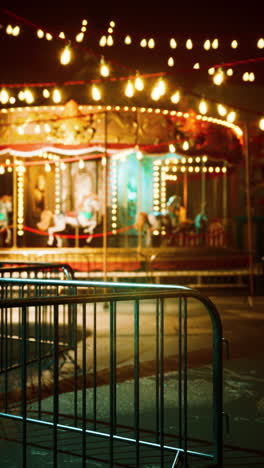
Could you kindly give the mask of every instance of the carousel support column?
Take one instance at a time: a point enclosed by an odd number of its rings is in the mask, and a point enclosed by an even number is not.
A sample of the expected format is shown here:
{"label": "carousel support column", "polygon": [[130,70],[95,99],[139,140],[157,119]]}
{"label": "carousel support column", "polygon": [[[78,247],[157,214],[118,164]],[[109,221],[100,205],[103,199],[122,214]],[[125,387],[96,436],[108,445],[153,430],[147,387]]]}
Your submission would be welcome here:
{"label": "carousel support column", "polygon": [[250,306],[253,306],[254,288],[254,274],[253,251],[253,247],[252,224],[252,213],[251,198],[250,175],[249,149],[248,136],[248,126],[246,122],[244,126],[245,150],[245,173],[246,195],[246,199],[247,221],[247,239],[248,249],[249,271],[249,302]]}
{"label": "carousel support column", "polygon": [[[137,204],[137,211],[138,213],[141,212],[142,206],[142,159],[139,159],[138,170],[139,170],[138,179],[138,192],[137,197],[138,195]],[[142,245],[142,229],[140,228],[138,228],[138,243],[137,245],[138,251],[141,251]]]}
{"label": "carousel support column", "polygon": [[[139,158],[138,155],[139,154],[137,151],[138,165],[138,169],[139,173],[138,174],[138,183],[137,204],[137,213],[141,212],[142,206],[142,157]],[[138,142],[139,128],[138,111],[138,107],[136,110],[136,128],[135,145],[138,152]],[[138,238],[137,247],[139,252],[141,251],[142,245],[142,229],[138,227]]]}
{"label": "carousel support column", "polygon": [[103,169],[103,183],[104,191],[103,195],[104,199],[103,216],[103,265],[104,281],[107,281],[107,224],[107,219],[108,211],[107,213],[108,193],[108,168],[107,145],[107,111],[105,111],[104,116],[104,146]]}
{"label": "carousel support column", "polygon": [[13,227],[13,247],[17,248],[17,181],[16,162],[16,157],[13,157],[13,223],[12,221]]}

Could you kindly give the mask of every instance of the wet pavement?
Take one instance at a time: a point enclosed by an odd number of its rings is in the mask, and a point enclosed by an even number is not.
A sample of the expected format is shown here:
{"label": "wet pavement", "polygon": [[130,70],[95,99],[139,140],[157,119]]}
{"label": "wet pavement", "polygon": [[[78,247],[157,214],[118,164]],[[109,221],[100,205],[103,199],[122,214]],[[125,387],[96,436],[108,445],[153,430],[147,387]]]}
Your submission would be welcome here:
{"label": "wet pavement", "polygon": [[[223,324],[223,335],[229,342],[229,360],[223,346],[224,366],[224,413],[229,416],[224,418],[225,468],[233,466],[250,467],[264,466],[264,343],[263,337],[264,329],[264,297],[255,298],[251,307],[246,297],[226,297],[216,296],[210,298],[217,305]],[[189,436],[194,442],[206,445],[211,439],[211,415],[209,410],[211,386],[211,328],[209,319],[194,309],[189,328],[189,335],[191,350],[188,365],[188,402],[189,414],[188,418]],[[133,397],[133,335],[131,331],[131,310],[123,308],[118,315],[117,366],[118,426],[123,427],[132,425],[134,416]],[[140,419],[146,431],[150,430],[154,425],[153,416],[156,403],[153,394],[154,379],[153,365],[153,334],[155,325],[151,319],[149,313],[146,309],[141,318],[140,327],[146,331],[141,344],[141,363],[140,396],[141,406]],[[175,332],[177,325],[174,313],[168,313],[165,320],[166,349],[164,389],[166,404],[166,426],[168,430],[168,438],[173,436],[177,430],[175,423],[177,419],[177,370],[175,370]],[[109,377],[109,359],[107,310],[102,309],[98,327],[98,353],[100,357],[98,365],[98,384],[97,395],[99,403],[97,416],[98,420],[107,421],[109,417],[109,387],[106,383]],[[60,414],[72,415],[73,395],[71,391],[72,371],[72,363],[68,360],[63,368],[59,401]],[[47,412],[52,411],[53,406],[52,386],[47,384],[47,397],[43,401],[42,409]],[[76,458],[64,455],[61,467],[81,466]],[[86,339],[87,349],[87,362],[91,362],[93,347],[93,336],[89,333]],[[47,460],[47,451],[40,451],[41,456],[33,467],[52,466]],[[87,388],[87,411],[91,411],[93,390]],[[29,412],[36,410],[36,403],[32,402],[28,408]],[[82,390],[78,394],[79,407],[81,412]],[[95,461],[87,466],[108,466]],[[155,467],[161,466],[157,461],[144,466]],[[191,464],[190,466],[206,467],[206,464]],[[32,450],[32,461],[38,455]],[[6,465],[2,467],[10,466],[19,467],[15,464]],[[78,364],[82,365],[79,353]],[[92,328],[92,322],[87,326]]]}

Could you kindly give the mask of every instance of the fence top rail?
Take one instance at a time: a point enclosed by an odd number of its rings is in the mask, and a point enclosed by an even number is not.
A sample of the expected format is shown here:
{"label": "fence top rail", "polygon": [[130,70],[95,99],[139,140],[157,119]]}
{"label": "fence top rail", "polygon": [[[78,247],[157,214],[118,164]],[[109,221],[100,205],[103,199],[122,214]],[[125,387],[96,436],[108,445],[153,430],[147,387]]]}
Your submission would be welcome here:
{"label": "fence top rail", "polygon": [[122,289],[129,288],[141,290],[141,289],[150,290],[162,290],[162,289],[178,291],[193,291],[193,289],[186,286],[167,284],[132,283],[132,282],[95,281],[87,280],[72,280],[74,279],[66,280],[62,280],[46,278],[41,279],[29,278],[12,278],[0,277],[0,286],[6,284],[12,284],[20,286],[26,285],[45,286],[75,287],[98,288],[118,288]]}

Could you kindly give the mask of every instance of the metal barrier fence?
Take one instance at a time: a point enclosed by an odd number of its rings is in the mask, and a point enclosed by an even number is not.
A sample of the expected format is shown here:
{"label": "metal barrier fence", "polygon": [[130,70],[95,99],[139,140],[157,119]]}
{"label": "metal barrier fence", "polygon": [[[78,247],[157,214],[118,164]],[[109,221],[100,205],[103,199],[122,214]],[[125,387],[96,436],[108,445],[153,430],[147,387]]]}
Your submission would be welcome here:
{"label": "metal barrier fence", "polygon": [[44,262],[12,261],[6,260],[8,261],[0,261],[0,277],[28,278],[43,279],[41,278],[52,279],[70,280],[74,279],[74,271],[70,265],[66,263]]}
{"label": "metal barrier fence", "polygon": [[[192,289],[171,285],[156,285],[78,281],[4,279],[0,279],[0,287],[11,287],[31,284],[40,289],[54,286],[64,291],[72,287],[71,295],[8,298],[4,297],[0,300],[1,316],[1,363],[0,386],[3,402],[0,418],[1,438],[11,445],[11,454],[20,452],[19,466],[27,467],[36,453],[39,461],[51,451],[54,467],[63,466],[69,461],[79,460],[82,466],[172,467],[181,466],[195,466],[195,459],[221,468],[223,461],[222,409],[222,329],[220,317],[213,303],[207,298]],[[208,315],[211,328],[212,378],[211,389],[206,399],[210,400],[209,445],[205,448],[205,442],[199,441],[190,422],[192,416],[189,401],[191,382],[189,378],[191,336],[188,331],[193,321],[199,319],[201,310]],[[73,313],[71,328],[71,359],[66,362],[63,353],[64,345],[61,341],[61,330],[64,326],[65,307],[69,307]],[[43,358],[44,333],[47,325],[53,355]],[[166,385],[167,358],[173,361],[172,388],[168,389]],[[11,350],[10,339],[15,328],[18,337],[17,348]],[[10,355],[16,356],[17,364],[12,373],[10,365]],[[147,389],[141,386],[147,377]],[[125,397],[121,392],[125,384]],[[175,325],[171,330],[171,319]],[[29,358],[33,352],[34,359]]]}

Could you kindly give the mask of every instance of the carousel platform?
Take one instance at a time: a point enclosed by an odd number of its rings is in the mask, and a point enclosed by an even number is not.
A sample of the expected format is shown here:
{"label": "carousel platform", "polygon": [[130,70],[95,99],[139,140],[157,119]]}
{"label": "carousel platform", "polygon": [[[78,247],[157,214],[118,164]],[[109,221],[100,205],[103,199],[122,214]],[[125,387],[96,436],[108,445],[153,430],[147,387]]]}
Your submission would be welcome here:
{"label": "carousel platform", "polygon": [[[0,250],[0,262],[22,262],[67,263],[73,268],[76,279],[127,281],[181,284],[197,288],[212,288],[216,287],[235,288],[246,288],[248,284],[248,278],[250,273],[248,255],[238,251],[221,247],[189,248],[143,248],[139,249],[127,248],[109,248],[105,251],[101,248],[92,248],[85,248],[5,248]],[[263,268],[261,263],[255,262],[253,272],[255,280],[258,284],[263,276]]]}

